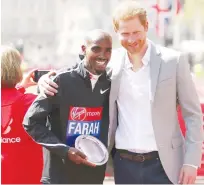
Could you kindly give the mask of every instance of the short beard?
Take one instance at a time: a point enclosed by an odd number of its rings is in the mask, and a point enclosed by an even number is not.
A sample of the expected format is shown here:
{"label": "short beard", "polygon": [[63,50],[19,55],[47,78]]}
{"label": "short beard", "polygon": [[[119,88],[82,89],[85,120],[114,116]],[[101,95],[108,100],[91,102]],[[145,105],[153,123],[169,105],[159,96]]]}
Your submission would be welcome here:
{"label": "short beard", "polygon": [[135,51],[131,52],[127,51],[131,54],[134,55],[135,54],[139,54],[143,51],[144,47],[144,46],[146,43],[146,39],[144,40],[142,40],[139,46],[140,47],[135,50]]}

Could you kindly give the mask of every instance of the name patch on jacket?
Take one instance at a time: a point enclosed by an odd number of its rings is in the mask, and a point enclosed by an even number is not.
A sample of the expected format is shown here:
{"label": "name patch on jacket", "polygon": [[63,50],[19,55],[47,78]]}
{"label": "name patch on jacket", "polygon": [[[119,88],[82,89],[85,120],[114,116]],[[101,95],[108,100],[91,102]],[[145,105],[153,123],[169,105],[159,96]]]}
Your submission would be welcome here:
{"label": "name patch on jacket", "polygon": [[67,129],[66,140],[67,145],[72,146],[74,146],[75,140],[79,135],[91,135],[98,138],[100,134],[100,129],[102,114],[102,107],[97,107],[92,108],[88,107],[70,107],[70,111],[69,113]]}

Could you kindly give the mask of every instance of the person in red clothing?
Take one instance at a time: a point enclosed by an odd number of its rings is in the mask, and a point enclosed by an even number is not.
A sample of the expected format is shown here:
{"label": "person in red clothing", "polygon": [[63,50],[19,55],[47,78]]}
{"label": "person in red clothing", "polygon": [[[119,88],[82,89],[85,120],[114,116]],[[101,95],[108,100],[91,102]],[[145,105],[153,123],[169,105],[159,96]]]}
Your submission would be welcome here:
{"label": "person in red clothing", "polygon": [[36,97],[36,95],[32,94],[25,94],[25,88],[29,87],[36,84],[32,79],[34,71],[32,71],[23,78],[23,73],[21,69],[21,58],[19,52],[15,49],[6,46],[2,46],[1,49],[1,96],[2,94],[1,101],[1,184],[39,184],[41,176],[42,168],[42,150],[41,146],[36,144],[31,138],[24,130],[22,123],[25,113]]}

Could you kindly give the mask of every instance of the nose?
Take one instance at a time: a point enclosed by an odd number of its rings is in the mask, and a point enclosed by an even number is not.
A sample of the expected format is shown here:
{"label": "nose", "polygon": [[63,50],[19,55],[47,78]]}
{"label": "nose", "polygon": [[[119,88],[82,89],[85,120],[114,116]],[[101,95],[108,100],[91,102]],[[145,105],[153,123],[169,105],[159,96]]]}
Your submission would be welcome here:
{"label": "nose", "polygon": [[99,55],[100,58],[105,59],[107,58],[107,53],[104,49],[104,51],[101,51]]}
{"label": "nose", "polygon": [[104,59],[105,57],[105,52],[101,52],[99,56],[99,58]]}
{"label": "nose", "polygon": [[130,34],[132,35],[129,35],[128,42],[130,44],[134,44],[135,43],[137,39],[135,35],[134,34]]}

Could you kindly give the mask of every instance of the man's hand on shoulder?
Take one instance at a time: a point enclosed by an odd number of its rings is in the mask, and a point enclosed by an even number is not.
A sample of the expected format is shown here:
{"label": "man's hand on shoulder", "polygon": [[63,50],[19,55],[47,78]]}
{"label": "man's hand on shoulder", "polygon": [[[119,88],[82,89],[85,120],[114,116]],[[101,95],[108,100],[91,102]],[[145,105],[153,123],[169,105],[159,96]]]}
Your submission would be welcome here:
{"label": "man's hand on shoulder", "polygon": [[54,96],[58,91],[57,92],[58,85],[54,82],[52,81],[51,76],[57,75],[56,74],[56,72],[55,71],[51,71],[41,77],[38,82],[40,93],[41,94],[45,96],[49,95],[50,96]]}

